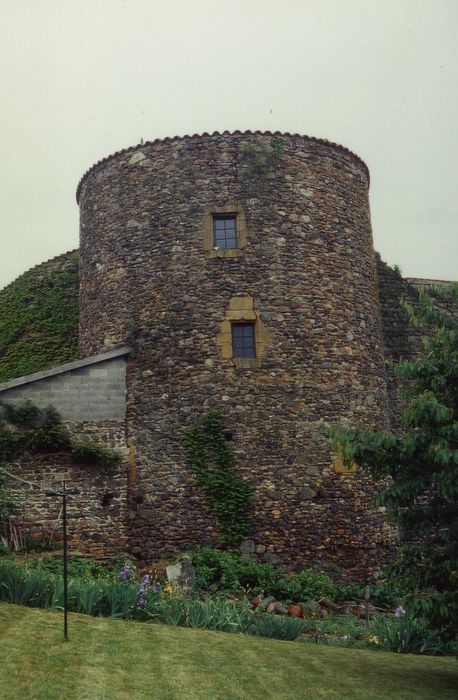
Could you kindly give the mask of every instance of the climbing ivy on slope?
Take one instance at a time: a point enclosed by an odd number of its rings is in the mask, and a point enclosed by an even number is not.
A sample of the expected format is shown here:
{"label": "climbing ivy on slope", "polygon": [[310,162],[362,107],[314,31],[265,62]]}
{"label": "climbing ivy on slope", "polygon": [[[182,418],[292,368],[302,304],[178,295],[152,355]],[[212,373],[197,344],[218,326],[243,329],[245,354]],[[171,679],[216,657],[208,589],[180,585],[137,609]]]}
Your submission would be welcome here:
{"label": "climbing ivy on slope", "polygon": [[23,274],[0,292],[0,382],[48,368],[77,358],[78,320],[78,256],[75,250],[36,267]]}

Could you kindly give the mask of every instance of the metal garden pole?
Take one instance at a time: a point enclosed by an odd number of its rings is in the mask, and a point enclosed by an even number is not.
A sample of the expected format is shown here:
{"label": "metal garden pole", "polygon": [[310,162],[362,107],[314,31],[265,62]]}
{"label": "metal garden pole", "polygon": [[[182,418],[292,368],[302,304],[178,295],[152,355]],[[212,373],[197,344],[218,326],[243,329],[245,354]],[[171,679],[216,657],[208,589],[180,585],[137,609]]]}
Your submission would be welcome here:
{"label": "metal garden pole", "polygon": [[67,534],[67,513],[66,509],[67,501],[67,496],[65,488],[65,480],[63,483],[63,491],[62,495],[63,499],[63,573],[64,595],[64,637],[67,642],[68,637],[67,632],[68,626],[67,622],[68,602],[68,557]]}
{"label": "metal garden pole", "polygon": [[65,641],[68,641],[68,621],[67,623],[68,611],[68,554],[67,531],[67,496],[78,495],[78,490],[66,490],[65,481],[62,481],[62,491],[47,491],[45,496],[55,496],[62,497],[63,501],[62,507],[63,521],[63,576],[64,598],[64,637]]}

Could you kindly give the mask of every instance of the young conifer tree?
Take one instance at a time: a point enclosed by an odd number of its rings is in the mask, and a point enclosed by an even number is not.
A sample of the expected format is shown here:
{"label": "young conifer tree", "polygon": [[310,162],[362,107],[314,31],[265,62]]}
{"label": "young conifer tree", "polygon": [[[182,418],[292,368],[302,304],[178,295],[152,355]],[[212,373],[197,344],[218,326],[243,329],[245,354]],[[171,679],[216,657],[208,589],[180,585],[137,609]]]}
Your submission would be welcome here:
{"label": "young conifer tree", "polygon": [[[376,500],[377,505],[386,507],[390,518],[409,536],[410,543],[402,546],[389,574],[408,592],[408,608],[414,615],[428,618],[432,627],[440,631],[444,639],[454,638],[458,632],[458,324],[456,316],[441,310],[435,306],[430,296],[422,293],[418,308],[404,305],[413,324],[430,324],[434,331],[429,340],[425,341],[425,351],[422,359],[395,364],[396,373],[408,381],[410,400],[404,412],[400,431],[395,435],[365,429],[344,431],[332,429],[331,433],[348,463],[354,460],[382,484]],[[458,301],[458,284],[441,293],[451,295],[453,302]]]}

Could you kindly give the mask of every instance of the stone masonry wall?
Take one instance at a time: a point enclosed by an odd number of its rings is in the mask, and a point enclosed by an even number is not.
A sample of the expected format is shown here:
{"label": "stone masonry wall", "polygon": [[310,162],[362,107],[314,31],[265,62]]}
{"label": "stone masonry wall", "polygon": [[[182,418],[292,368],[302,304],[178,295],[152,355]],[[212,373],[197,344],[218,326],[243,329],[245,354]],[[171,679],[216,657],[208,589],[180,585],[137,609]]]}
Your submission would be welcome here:
{"label": "stone masonry wall", "polygon": [[435,305],[444,311],[458,318],[458,309],[451,296],[442,296],[437,293],[436,287],[444,287],[453,283],[444,281],[430,280],[412,280],[404,279],[398,271],[391,268],[377,256],[377,274],[379,282],[379,292],[381,307],[382,330],[384,353],[387,364],[386,370],[389,398],[390,420],[393,428],[399,427],[400,417],[406,402],[406,392],[407,386],[394,371],[389,363],[416,359],[422,356],[424,352],[423,338],[432,337],[435,331],[432,327],[424,326],[414,326],[410,321],[407,313],[403,306],[403,302],[407,302],[414,308],[419,304],[419,293],[421,289],[433,298]]}
{"label": "stone masonry wall", "polygon": [[391,268],[377,256],[377,271],[379,282],[379,292],[381,307],[382,330],[384,351],[385,358],[387,362],[386,370],[391,427],[398,427],[403,406],[402,393],[403,386],[400,379],[395,373],[389,363],[414,358],[420,354],[423,347],[421,338],[424,330],[413,326],[409,321],[408,315],[402,305],[402,299],[414,306],[418,303],[418,293],[416,289],[405,281],[397,271]]}
{"label": "stone masonry wall", "polygon": [[127,550],[127,483],[128,461],[124,423],[114,421],[67,423],[73,437],[78,441],[100,444],[121,451],[126,459],[114,473],[106,474],[99,467],[76,464],[68,454],[40,454],[26,455],[19,461],[8,466],[12,473],[21,480],[17,482],[20,504],[12,523],[19,533],[25,538],[39,542],[59,541],[62,536],[62,499],[46,496],[46,490],[59,488],[64,478],[68,488],[78,490],[80,494],[68,500],[68,534],[70,551],[77,551],[98,558],[106,558]]}
{"label": "stone masonry wall", "polygon": [[[183,448],[183,431],[211,407],[220,410],[230,431],[240,473],[256,488],[249,545],[262,559],[301,566],[331,561],[361,577],[371,574],[393,549],[393,532],[382,523],[383,514],[370,507],[373,484],[360,474],[337,474],[323,422],[389,426],[385,372],[380,329],[378,294],[368,200],[368,172],[363,163],[346,149],[323,141],[287,135],[225,133],[145,144],[110,157],[89,171],[80,185],[81,233],[80,353],[99,352],[120,343],[133,342],[136,351],[128,362],[128,435],[135,454],[137,480],[131,497],[129,537],[131,550],[144,561],[176,551],[192,543],[218,542],[218,533],[187,464]],[[238,362],[224,354],[219,338],[234,310],[250,307],[254,324],[263,324],[263,356],[255,363]],[[209,214],[226,210],[243,215],[247,244],[231,258],[208,249],[205,236]]]}

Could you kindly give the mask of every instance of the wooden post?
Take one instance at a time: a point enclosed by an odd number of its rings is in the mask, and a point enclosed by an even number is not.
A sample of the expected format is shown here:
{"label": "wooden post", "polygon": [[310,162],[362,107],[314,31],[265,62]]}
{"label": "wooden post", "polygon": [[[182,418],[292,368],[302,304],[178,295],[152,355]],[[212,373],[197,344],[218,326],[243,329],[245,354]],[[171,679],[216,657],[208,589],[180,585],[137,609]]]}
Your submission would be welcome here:
{"label": "wooden post", "polygon": [[367,629],[369,628],[370,624],[369,607],[370,595],[370,588],[368,584],[366,587],[364,599],[365,619],[365,625]]}

